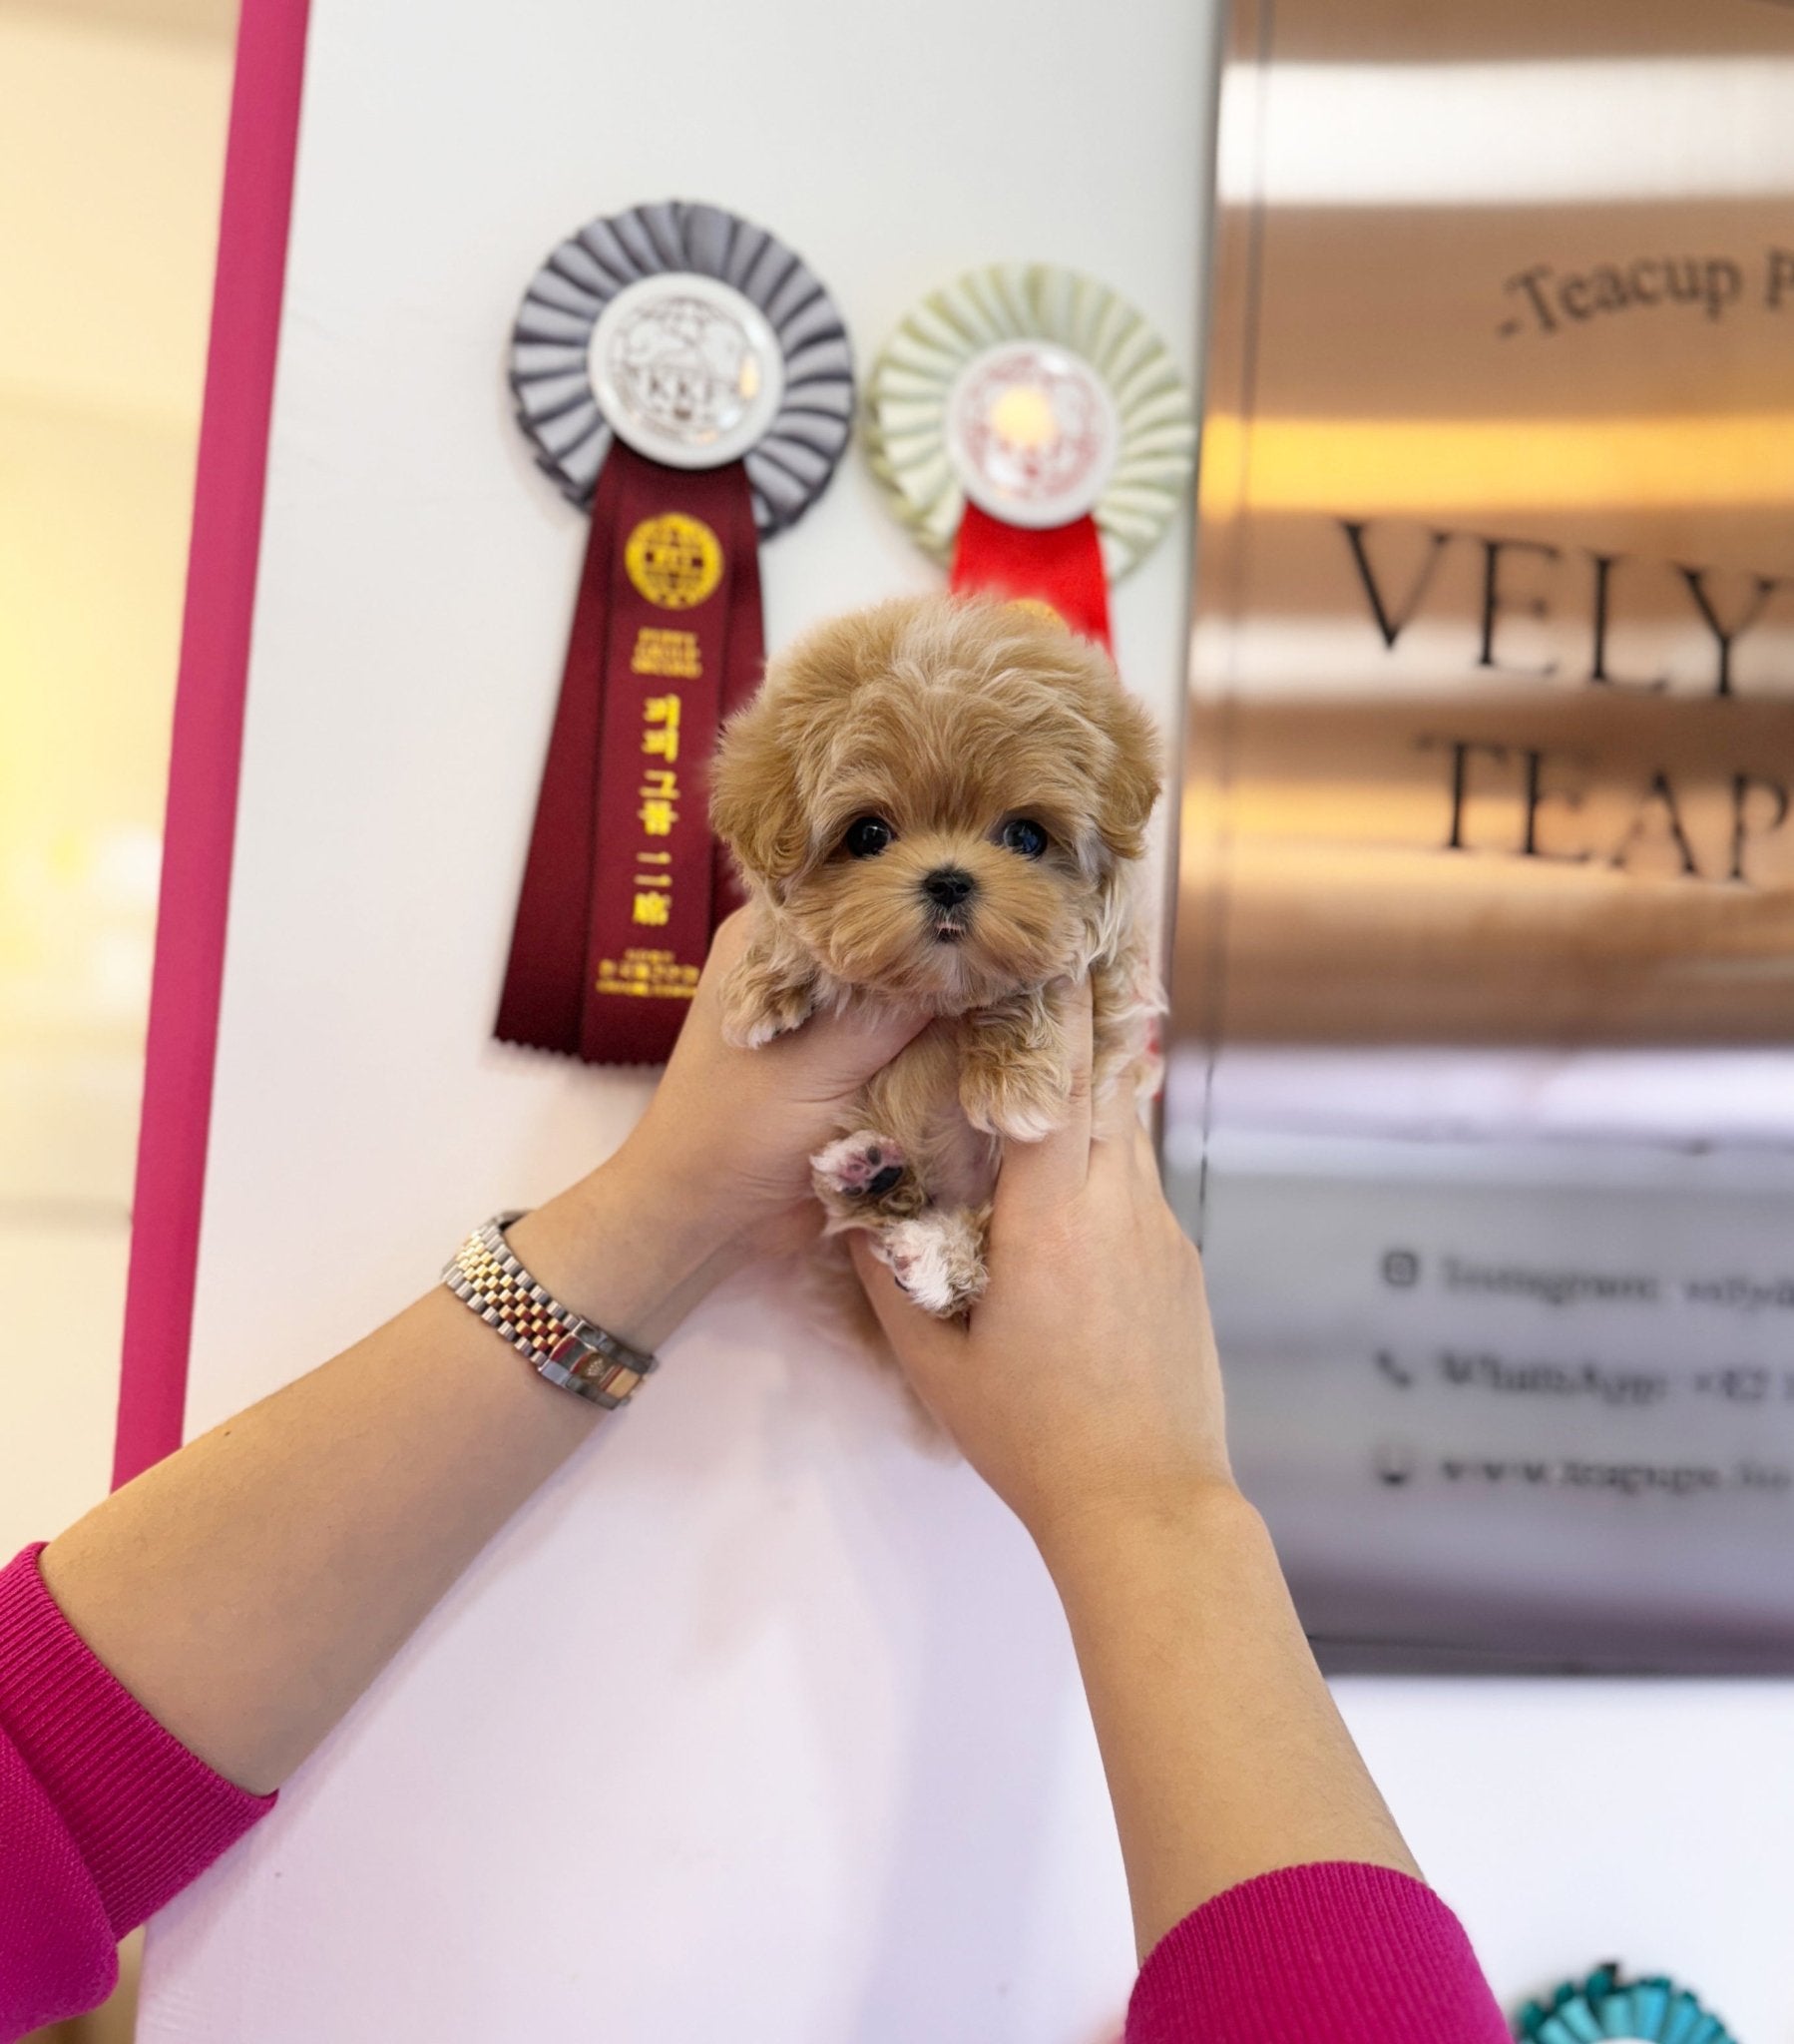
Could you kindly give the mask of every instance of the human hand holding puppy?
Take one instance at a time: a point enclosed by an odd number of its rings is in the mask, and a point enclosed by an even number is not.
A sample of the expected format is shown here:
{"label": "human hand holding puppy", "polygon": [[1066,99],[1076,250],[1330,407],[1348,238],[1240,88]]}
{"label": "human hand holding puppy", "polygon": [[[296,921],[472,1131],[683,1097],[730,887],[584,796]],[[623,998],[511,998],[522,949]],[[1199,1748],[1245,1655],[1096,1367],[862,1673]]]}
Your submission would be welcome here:
{"label": "human hand holding puppy", "polygon": [[[974,1465],[1030,1526],[1065,1601],[1110,1779],[1141,1950],[1203,1899],[1269,1868],[1338,1857],[1413,1867],[1316,1674],[1263,1527],[1232,1486],[1200,1267],[1164,1202],[1132,1105],[1152,1004],[1126,882],[1158,784],[1151,729],[1093,649],[992,607],[910,603],[824,628],[782,663],[723,751],[716,813],[750,880],[752,909],[723,926],[654,1103],[617,1156],[510,1228],[507,1241],[550,1291],[635,1346],[653,1348],[729,1269],[801,1243],[820,1223],[810,1184],[853,1239],[861,1277],[912,1381]],[[93,1653],[190,1753],[244,1788],[271,1788],[314,1748],[488,1539],[585,1438],[596,1412],[520,1366],[500,1332],[438,1285],[380,1329],[117,1492],[42,1552],[42,1583]]]}
{"label": "human hand holding puppy", "polygon": [[811,1164],[831,1230],[865,1230],[914,1302],[939,1315],[963,1314],[985,1288],[984,1242],[1000,1141],[1041,1139],[1067,1120],[1074,1081],[1064,984],[1088,979],[1094,991],[1095,1095],[1147,1077],[1147,1023],[1158,1003],[1134,917],[1131,877],[1160,780],[1152,725],[1095,646],[1012,606],[936,598],[894,602],[824,624],[773,663],[759,696],[726,731],[714,768],[712,816],[750,888],[751,938],[723,985],[722,1030],[735,1045],[769,1046],[811,1017],[851,1006],[906,1004],[933,1019],[863,1090]]}
{"label": "human hand holding puppy", "polygon": [[[759,1051],[728,1042],[723,1026],[724,992],[747,956],[751,943],[751,913],[739,909],[718,927],[683,1029],[644,1117],[615,1156],[587,1184],[624,1185],[629,1204],[656,1203],[677,1211],[681,1231],[699,1236],[707,1250],[734,1263],[797,1249],[820,1232],[823,1218],[813,1198],[809,1156],[829,1139],[871,1076],[899,1053],[927,1022],[926,1011],[907,1001],[849,1004]],[[598,1258],[606,1254],[603,1232],[586,1231]]]}
{"label": "human hand holding puppy", "polygon": [[849,1238],[857,1273],[914,1389],[977,1470],[1049,1552],[1073,1523],[1098,1517],[1176,1512],[1204,1490],[1231,1489],[1220,1376],[1198,1256],[1164,1199],[1151,1146],[1129,1097],[1118,1091],[1099,1107],[1092,1099],[1093,1005],[1089,984],[1066,990],[1072,1089],[1064,1124],[1038,1143],[1005,1142],[991,1215],[988,1288],[964,1322],[917,1314],[863,1234]]}
{"label": "human hand holding puppy", "polygon": [[1278,1868],[1332,1861],[1368,1862],[1412,1874],[1418,1869],[1339,1717],[1301,1629],[1265,1526],[1234,1485],[1227,1451],[1220,1375],[1198,1257],[1163,1197],[1150,1144],[1124,1097],[1092,1107],[1091,998],[1083,989],[1066,1003],[1074,1086],[1065,1124],[1037,1144],[1005,1143],[991,1216],[988,1287],[962,1324],[918,1314],[862,1234],[850,1238],[857,1272],[912,1385],[975,1468],[1021,1518],[1042,1553],[1064,1605],[1104,1759],[1142,1956],[1185,1914],[1237,1884]]}
{"label": "human hand holding puppy", "polygon": [[[495,1530],[588,1436],[599,1408],[544,1384],[483,1321],[439,1284],[351,1348],[189,1445],[107,1500],[45,1550],[43,1578],[85,1639],[173,1734],[228,1779],[257,1791],[275,1787],[311,1751]],[[819,1230],[807,1163],[869,1076],[901,1049],[923,1017],[896,1003],[829,1016],[764,1052],[732,1048],[721,1039],[720,982],[747,948],[746,917],[735,915],[719,929],[673,1056],[642,1121],[617,1154],[513,1225],[506,1238],[557,1296],[635,1345],[655,1349],[714,1284],[750,1260],[800,1246]]]}

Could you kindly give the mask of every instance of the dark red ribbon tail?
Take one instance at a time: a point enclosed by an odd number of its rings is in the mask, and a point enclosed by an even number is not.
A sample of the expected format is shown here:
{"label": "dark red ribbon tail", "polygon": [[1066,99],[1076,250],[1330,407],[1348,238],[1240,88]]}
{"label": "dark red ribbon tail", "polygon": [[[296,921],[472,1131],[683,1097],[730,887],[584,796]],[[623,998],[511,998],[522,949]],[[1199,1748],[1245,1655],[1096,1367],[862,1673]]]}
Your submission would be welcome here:
{"label": "dark red ribbon tail", "polygon": [[[734,542],[735,576],[731,597],[720,707],[720,722],[725,723],[751,701],[761,682],[765,656],[762,597],[751,489],[744,487],[737,496]],[[732,855],[719,839],[713,846],[712,927],[745,902],[746,894]],[[700,792],[707,811],[709,796],[708,761]]]}
{"label": "dark red ribbon tail", "polygon": [[649,460],[619,443],[601,471],[560,700],[543,778],[495,1035],[609,1064],[659,1064],[669,1057],[690,1003],[714,923],[738,899],[734,876],[707,827],[708,771],[721,719],[744,703],[757,685],[764,646],[751,489],[739,462],[715,470],[677,471]]}
{"label": "dark red ribbon tail", "polygon": [[598,481],[557,712],[551,734],[494,1035],[502,1041],[574,1055],[580,1051],[585,956],[594,860],[611,575],[616,546],[616,508],[623,478],[608,462]]}

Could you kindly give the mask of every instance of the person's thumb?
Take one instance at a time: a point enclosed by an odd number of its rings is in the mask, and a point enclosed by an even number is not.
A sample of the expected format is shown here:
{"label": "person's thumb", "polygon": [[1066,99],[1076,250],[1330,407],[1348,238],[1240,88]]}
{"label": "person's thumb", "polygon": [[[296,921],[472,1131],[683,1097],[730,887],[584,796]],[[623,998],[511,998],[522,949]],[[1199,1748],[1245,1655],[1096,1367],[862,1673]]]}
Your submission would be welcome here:
{"label": "person's thumb", "polygon": [[805,1068],[803,1091],[821,1100],[856,1090],[886,1065],[926,1027],[930,1016],[922,1009],[856,1001],[837,1011],[815,1015],[802,1029],[767,1046],[767,1050],[800,1059]]}

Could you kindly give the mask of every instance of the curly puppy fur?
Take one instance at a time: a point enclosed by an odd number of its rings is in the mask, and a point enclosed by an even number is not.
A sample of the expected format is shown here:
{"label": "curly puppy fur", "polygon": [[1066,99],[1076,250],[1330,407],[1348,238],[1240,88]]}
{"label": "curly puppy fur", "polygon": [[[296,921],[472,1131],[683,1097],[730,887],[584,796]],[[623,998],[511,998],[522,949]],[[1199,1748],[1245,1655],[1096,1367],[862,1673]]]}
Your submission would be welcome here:
{"label": "curly puppy fur", "polygon": [[1159,1003],[1134,915],[1132,875],[1161,779],[1156,732],[1097,647],[1016,607],[932,597],[894,602],[821,625],[771,665],[759,695],[725,730],[713,773],[712,821],[738,861],[750,895],[751,943],[724,989],[724,1028],[731,1041],[752,1047],[853,1000],[901,1001],[935,1018],[871,1084],[811,1165],[831,1231],[869,1229],[879,1253],[919,1304],[942,1316],[964,1312],[985,1288],[984,1239],[1001,1138],[1037,1141],[1064,1121],[1072,1082],[1063,1008],[1068,985],[1089,974],[1095,994],[1095,1088],[1150,1084],[1149,1023]]}

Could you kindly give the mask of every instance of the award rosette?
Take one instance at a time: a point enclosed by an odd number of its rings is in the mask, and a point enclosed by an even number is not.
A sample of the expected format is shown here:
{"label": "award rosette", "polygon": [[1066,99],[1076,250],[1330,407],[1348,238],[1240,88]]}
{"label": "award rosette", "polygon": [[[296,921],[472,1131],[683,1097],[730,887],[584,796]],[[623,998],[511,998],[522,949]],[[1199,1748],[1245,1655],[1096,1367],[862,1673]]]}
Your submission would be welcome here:
{"label": "award rosette", "polygon": [[713,206],[669,202],[594,220],[557,248],[530,282],[512,336],[509,371],[519,422],[565,496],[590,511],[590,535],[494,1035],[608,1064],[663,1061],[672,1048],[716,922],[737,901],[732,870],[708,831],[706,772],[720,723],[754,692],[764,658],[757,543],[793,524],[826,488],[850,435],[854,396],[849,338],[833,300],[797,256],[765,231]]}
{"label": "award rosette", "polygon": [[1526,2044],[1737,2044],[1730,2031],[1689,1992],[1660,1977],[1624,1982],[1616,1965],[1601,1966],[1585,1980],[1566,1983],[1545,2003],[1529,2003],[1521,2013],[1517,2031]]}
{"label": "award rosette", "polygon": [[979,591],[1053,613],[1071,628],[1110,647],[1109,585],[1124,576],[1159,538],[1184,496],[1194,460],[1196,426],[1191,396],[1164,344],[1139,313],[1102,283],[1053,266],[976,269],[921,301],[901,322],[869,374],[864,427],[871,464],[900,518],[925,550],[950,564],[953,588]]}

